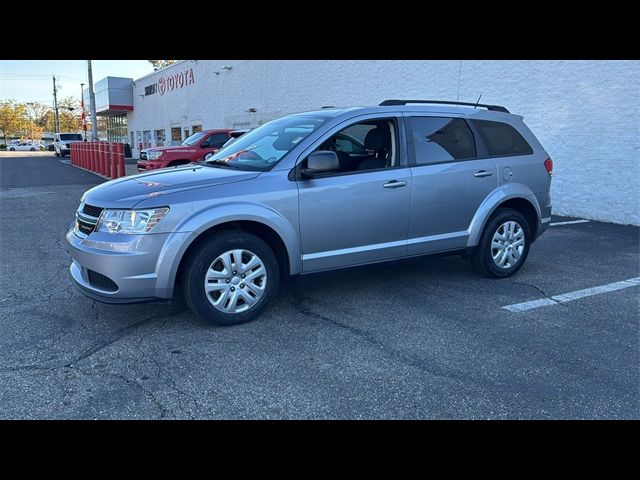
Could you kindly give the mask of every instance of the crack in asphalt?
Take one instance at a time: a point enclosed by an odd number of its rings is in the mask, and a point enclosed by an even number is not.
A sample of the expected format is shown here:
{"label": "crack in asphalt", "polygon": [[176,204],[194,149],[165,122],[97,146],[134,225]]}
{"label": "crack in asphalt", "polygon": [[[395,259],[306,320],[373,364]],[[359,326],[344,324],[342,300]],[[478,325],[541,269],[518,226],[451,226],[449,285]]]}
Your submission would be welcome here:
{"label": "crack in asphalt", "polygon": [[426,365],[424,360],[411,357],[400,351],[389,346],[379,340],[369,332],[344,323],[324,315],[314,312],[310,307],[305,305],[307,298],[298,291],[290,289],[293,299],[293,308],[304,316],[311,316],[347,331],[363,339],[388,356],[397,360],[404,364],[420,370],[433,376],[455,381],[460,384],[470,380],[449,372],[445,372],[441,369],[435,370]]}
{"label": "crack in asphalt", "polygon": [[526,286],[534,289],[546,298],[552,301],[556,304],[565,308],[569,309],[572,308],[568,305],[564,303],[558,301],[553,298],[545,292],[539,287],[535,285],[523,282],[519,282],[509,281],[509,283],[516,285],[522,286]]}

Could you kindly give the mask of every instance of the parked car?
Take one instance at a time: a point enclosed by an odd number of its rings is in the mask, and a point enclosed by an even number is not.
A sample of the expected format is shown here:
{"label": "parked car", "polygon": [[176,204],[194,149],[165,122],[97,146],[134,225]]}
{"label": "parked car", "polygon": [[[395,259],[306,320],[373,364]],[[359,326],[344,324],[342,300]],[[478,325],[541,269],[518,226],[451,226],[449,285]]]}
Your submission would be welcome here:
{"label": "parked car", "polygon": [[82,134],[76,133],[60,133],[55,135],[54,144],[54,151],[56,157],[64,157],[70,153],[71,143],[75,142],[79,142],[83,141]]}
{"label": "parked car", "polygon": [[173,146],[154,147],[141,150],[139,159],[137,163],[137,170],[142,171],[153,170],[161,168],[177,166],[188,164],[194,162],[200,162],[211,157],[217,151],[231,138],[231,130],[227,129],[216,129],[214,130],[208,130],[195,133],[183,141],[181,145]]}
{"label": "parked car", "polygon": [[179,287],[192,311],[218,325],[230,325],[250,321],[263,311],[276,292],[280,277],[442,252],[463,254],[483,276],[499,278],[511,276],[523,266],[532,244],[548,227],[551,216],[550,188],[553,166],[551,158],[520,117],[500,106],[451,102],[389,100],[376,107],[322,110],[286,116],[258,127],[199,165],[147,173],[103,183],[86,192],[66,237],[70,245],[72,278],[86,296],[108,303],[124,303],[171,298]]}
{"label": "parked car", "polygon": [[221,149],[226,147],[232,144],[239,138],[250,131],[252,130],[250,129],[237,129],[239,130],[234,130],[230,132],[230,138],[222,145]]}
{"label": "parked car", "polygon": [[8,150],[11,151],[35,151],[39,150],[39,143],[29,142],[22,142],[20,143],[11,143],[9,146]]}

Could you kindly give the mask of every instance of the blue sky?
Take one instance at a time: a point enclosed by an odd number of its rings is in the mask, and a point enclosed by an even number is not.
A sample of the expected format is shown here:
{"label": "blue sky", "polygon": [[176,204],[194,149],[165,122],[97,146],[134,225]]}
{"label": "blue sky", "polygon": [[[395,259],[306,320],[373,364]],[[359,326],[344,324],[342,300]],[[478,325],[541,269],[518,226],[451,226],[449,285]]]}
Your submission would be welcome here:
{"label": "blue sky", "polygon": [[[0,100],[13,99],[20,102],[29,102],[33,101],[51,104],[52,100],[52,76],[55,74],[59,83],[58,98],[72,96],[79,99],[80,95],[80,83],[87,85],[87,68],[85,60],[46,60],[40,61],[0,60]],[[154,70],[147,60],[92,60],[94,84],[106,76],[130,77],[136,79],[150,73]]]}

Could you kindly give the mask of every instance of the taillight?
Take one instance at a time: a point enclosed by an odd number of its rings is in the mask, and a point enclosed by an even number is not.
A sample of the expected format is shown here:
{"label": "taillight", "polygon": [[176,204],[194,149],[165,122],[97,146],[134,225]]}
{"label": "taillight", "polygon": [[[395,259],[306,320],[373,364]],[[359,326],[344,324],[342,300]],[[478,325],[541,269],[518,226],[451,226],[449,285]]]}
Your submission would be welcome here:
{"label": "taillight", "polygon": [[544,165],[549,175],[552,176],[553,174],[553,162],[551,158],[549,158],[544,161]]}

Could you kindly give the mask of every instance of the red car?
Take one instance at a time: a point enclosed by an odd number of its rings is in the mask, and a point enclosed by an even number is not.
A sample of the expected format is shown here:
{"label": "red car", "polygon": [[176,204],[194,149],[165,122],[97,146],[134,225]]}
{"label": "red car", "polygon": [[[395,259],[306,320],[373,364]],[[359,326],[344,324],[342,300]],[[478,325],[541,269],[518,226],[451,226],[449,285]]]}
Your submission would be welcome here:
{"label": "red car", "polygon": [[216,129],[214,130],[208,130],[195,133],[183,141],[181,145],[148,148],[141,151],[137,166],[137,171],[145,171],[167,167],[188,164],[194,162],[199,162],[210,157],[226,143],[233,135],[234,130],[226,129]]}

